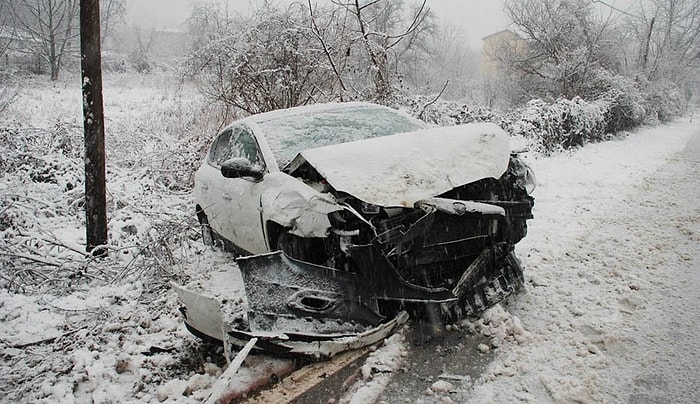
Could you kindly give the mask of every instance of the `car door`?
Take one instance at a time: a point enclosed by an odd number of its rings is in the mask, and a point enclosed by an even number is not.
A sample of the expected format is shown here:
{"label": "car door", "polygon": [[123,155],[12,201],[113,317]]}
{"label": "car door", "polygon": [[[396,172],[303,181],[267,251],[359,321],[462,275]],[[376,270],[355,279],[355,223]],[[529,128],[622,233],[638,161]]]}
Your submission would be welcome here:
{"label": "car door", "polygon": [[267,252],[267,244],[265,238],[261,219],[262,215],[260,202],[262,193],[266,185],[265,178],[259,179],[246,177],[236,178],[226,178],[221,173],[221,167],[228,159],[246,159],[254,166],[260,167],[264,173],[267,166],[260,149],[251,129],[244,125],[239,125],[222,132],[215,141],[208,156],[208,164],[217,171],[216,175],[208,176],[214,180],[209,191],[212,205],[211,210],[212,214],[208,219],[212,229],[229,242],[239,252],[257,254]]}

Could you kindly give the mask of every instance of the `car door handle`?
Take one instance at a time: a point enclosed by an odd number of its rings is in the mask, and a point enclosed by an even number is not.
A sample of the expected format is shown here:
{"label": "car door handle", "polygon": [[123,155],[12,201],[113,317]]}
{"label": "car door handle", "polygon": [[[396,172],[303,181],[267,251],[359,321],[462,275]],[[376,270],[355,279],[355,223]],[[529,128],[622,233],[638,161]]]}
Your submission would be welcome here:
{"label": "car door handle", "polygon": [[222,198],[226,200],[230,200],[232,199],[230,195],[231,194],[225,193],[223,193],[222,196]]}

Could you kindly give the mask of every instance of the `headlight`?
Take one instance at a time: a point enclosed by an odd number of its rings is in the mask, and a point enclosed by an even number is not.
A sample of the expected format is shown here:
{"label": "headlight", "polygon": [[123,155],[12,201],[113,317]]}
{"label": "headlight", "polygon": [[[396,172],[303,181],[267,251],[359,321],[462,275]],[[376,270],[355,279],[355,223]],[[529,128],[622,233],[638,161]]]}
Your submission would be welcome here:
{"label": "headlight", "polygon": [[526,190],[528,194],[532,193],[536,187],[537,184],[535,175],[533,171],[523,160],[518,157],[512,157],[513,167],[514,172],[516,176],[516,185],[520,186]]}

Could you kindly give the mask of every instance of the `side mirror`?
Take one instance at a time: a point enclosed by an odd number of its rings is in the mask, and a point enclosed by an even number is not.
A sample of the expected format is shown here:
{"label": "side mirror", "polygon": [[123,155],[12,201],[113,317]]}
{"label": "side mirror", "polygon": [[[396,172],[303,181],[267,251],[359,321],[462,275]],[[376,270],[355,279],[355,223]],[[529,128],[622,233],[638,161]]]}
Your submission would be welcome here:
{"label": "side mirror", "polygon": [[258,165],[254,165],[247,159],[239,157],[240,158],[233,158],[225,161],[221,167],[221,174],[226,178],[243,178],[241,177],[251,178],[256,181],[258,181],[262,179],[264,175],[263,169]]}

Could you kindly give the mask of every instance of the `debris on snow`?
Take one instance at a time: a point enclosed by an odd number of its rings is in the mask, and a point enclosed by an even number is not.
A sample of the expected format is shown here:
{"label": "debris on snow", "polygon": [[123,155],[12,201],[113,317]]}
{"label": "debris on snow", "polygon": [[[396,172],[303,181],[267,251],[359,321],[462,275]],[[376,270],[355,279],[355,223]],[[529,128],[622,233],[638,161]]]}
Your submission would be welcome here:
{"label": "debris on snow", "polygon": [[[507,341],[522,344],[526,343],[533,337],[530,333],[524,329],[519,318],[504,310],[500,304],[485,311],[478,320],[472,322],[467,319],[461,321],[459,326],[468,330],[472,333],[478,333],[491,339],[491,343],[494,348],[499,346],[502,342]],[[480,347],[480,351],[485,352]]]}
{"label": "debris on snow", "polygon": [[449,392],[454,390],[455,388],[453,384],[449,382],[441,380],[434,382],[430,387],[430,390],[433,392],[437,394],[449,393]]}
{"label": "debris on snow", "polygon": [[348,392],[339,401],[339,403],[345,403],[358,404],[370,402],[375,402],[381,393],[386,387],[391,380],[393,373],[398,371],[403,367],[407,353],[403,331],[404,330],[400,330],[385,340],[382,345],[369,355],[361,369],[362,379],[355,383]]}

